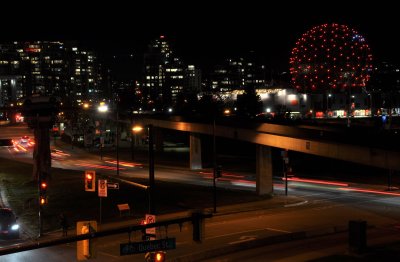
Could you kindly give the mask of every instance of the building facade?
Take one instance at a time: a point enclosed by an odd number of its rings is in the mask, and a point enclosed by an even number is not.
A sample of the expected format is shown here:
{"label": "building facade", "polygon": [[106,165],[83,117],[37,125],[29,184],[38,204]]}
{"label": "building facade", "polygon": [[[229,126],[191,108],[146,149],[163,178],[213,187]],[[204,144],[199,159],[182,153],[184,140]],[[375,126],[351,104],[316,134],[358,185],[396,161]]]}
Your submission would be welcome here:
{"label": "building facade", "polygon": [[147,53],[144,54],[143,90],[144,103],[143,108],[147,110],[160,111],[168,110],[168,108],[174,107],[180,94],[184,94],[188,92],[200,90],[201,84],[201,75],[200,70],[196,69],[193,65],[188,66],[184,64],[182,60],[175,55],[165,37],[166,36],[161,36],[149,44]]}
{"label": "building facade", "polygon": [[0,73],[1,85],[0,90],[1,98],[0,103],[5,104],[14,102],[21,98],[29,96],[35,93],[60,97],[63,102],[73,105],[79,104],[83,101],[97,99],[100,92],[100,83],[102,80],[100,73],[96,55],[91,51],[81,50],[74,42],[46,41],[16,41],[0,44]]}

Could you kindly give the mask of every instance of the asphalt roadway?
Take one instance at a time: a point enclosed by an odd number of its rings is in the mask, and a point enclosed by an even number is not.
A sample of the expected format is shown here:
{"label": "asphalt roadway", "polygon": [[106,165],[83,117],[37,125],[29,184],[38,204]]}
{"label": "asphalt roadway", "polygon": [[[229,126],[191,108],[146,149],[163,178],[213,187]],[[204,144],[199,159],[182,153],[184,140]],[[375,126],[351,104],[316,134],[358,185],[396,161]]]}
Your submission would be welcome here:
{"label": "asphalt roadway", "polygon": [[[283,232],[273,237],[269,237],[253,239],[246,239],[228,246],[216,245],[213,247],[196,244],[194,243],[185,247],[185,250],[178,249],[168,253],[167,261],[202,261],[216,257],[213,261],[217,261],[219,257],[231,254],[245,250],[252,250],[261,246],[269,246],[282,245],[282,243],[292,243],[296,245],[301,241],[306,241],[310,239],[314,239],[330,237],[341,235],[346,237],[348,231],[348,227],[327,227],[316,230],[285,233]],[[320,250],[318,261],[356,261],[360,260],[375,261],[377,254],[380,254],[380,261],[384,261],[393,260],[393,255],[398,249],[396,245],[390,245],[387,243],[395,243],[400,240],[397,233],[389,238],[385,238],[385,243],[378,241],[368,241],[368,249],[361,252],[347,253],[348,260],[343,260],[343,249],[339,251],[337,256],[332,256],[332,251],[328,251]],[[259,210],[274,209],[274,208],[295,206],[304,204],[305,200],[295,196],[290,196],[276,195],[273,199],[269,199],[236,205],[223,206],[219,206],[216,216],[221,218],[239,214],[250,213]],[[131,224],[132,220],[113,222],[101,225],[104,230]],[[53,239],[60,239],[61,231],[47,232],[39,241],[47,241]],[[158,221],[170,218],[179,217],[187,213],[171,213],[158,216]],[[317,258],[311,256],[295,261],[306,261]],[[75,235],[75,229],[70,229],[69,235]],[[390,252],[382,252],[382,250],[389,250],[393,250]],[[129,156],[122,154],[121,159]],[[2,258],[0,257],[0,261],[9,261]],[[373,231],[373,228],[369,228],[368,232]],[[386,258],[387,254],[392,256]],[[223,261],[232,261],[228,259]]]}
{"label": "asphalt roadway", "polygon": [[[368,244],[364,249],[348,248],[348,226],[327,226],[306,231],[288,232],[277,232],[272,236],[260,237],[256,239],[250,237],[241,239],[237,241],[228,243],[219,243],[210,239],[202,244],[195,243],[187,244],[176,249],[167,251],[167,261],[285,261],[398,261],[400,250],[400,237],[397,231],[391,228],[377,229],[372,226],[367,227]],[[294,196],[277,195],[273,199],[269,199],[241,204],[222,206],[218,208],[218,212],[214,214],[214,218],[223,221],[231,216],[251,214],[258,211],[272,210],[278,208],[289,208],[306,204],[307,200]],[[133,220],[128,219],[124,221],[113,222],[102,225],[102,230],[106,230],[131,225]],[[156,218],[160,221],[185,216],[188,212],[180,212],[160,215]],[[61,231],[47,232],[39,242],[60,239]],[[122,257],[116,261],[135,261],[144,255],[136,255],[132,257],[128,256]],[[70,229],[68,235],[75,235],[75,229]],[[292,254],[284,260],[284,255]],[[311,250],[314,245],[317,250]]]}

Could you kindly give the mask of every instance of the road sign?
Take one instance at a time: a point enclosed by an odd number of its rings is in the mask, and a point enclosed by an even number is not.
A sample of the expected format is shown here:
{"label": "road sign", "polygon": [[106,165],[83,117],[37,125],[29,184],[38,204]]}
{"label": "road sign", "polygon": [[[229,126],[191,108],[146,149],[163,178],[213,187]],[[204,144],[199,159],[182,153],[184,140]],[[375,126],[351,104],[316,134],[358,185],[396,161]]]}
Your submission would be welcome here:
{"label": "road sign", "polygon": [[107,183],[107,188],[110,189],[119,189],[119,183]]}
{"label": "road sign", "polygon": [[[145,217],[146,224],[151,224],[156,222],[156,216],[151,214],[146,214]],[[155,227],[153,228],[146,228],[146,234],[150,234],[155,235],[156,233],[156,229]]]}
{"label": "road sign", "polygon": [[145,253],[154,251],[163,250],[175,249],[176,247],[176,239],[174,238],[165,238],[167,239],[162,239],[150,241],[125,243],[121,244],[120,245],[120,255],[127,255],[132,254]]}
{"label": "road sign", "polygon": [[107,180],[101,179],[99,179],[98,182],[98,196],[101,197],[107,197]]}

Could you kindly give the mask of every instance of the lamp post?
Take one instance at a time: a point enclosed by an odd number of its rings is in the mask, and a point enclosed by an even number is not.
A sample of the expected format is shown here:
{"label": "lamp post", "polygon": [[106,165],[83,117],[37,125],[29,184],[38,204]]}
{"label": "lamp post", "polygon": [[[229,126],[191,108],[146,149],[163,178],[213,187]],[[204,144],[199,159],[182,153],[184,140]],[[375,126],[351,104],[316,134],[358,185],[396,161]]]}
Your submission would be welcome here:
{"label": "lamp post", "polygon": [[[155,210],[154,203],[154,188],[155,184],[154,169],[154,155],[153,128],[153,124],[152,126],[151,124],[147,126],[147,128],[149,139],[148,143],[149,147],[148,149],[149,153],[149,185],[148,190],[149,206],[149,210],[150,214],[154,214]],[[143,128],[142,126],[132,126],[132,131],[136,133],[140,132],[144,129]]]}
{"label": "lamp post", "polygon": [[116,150],[117,167],[117,176],[119,176],[119,115],[118,104],[118,100],[117,102],[116,119]]}
{"label": "lamp post", "polygon": [[215,120],[215,116],[214,115],[213,122],[213,203],[214,213],[218,212],[217,211],[217,196],[216,183],[216,179],[217,175],[216,172],[217,168],[216,151],[216,138],[215,134],[216,128]]}
{"label": "lamp post", "polygon": [[[102,130],[102,123],[100,126],[100,157],[101,161],[103,159],[103,155],[102,148],[103,148],[104,140],[102,136],[103,135]],[[103,113],[109,112],[108,111],[108,105],[105,104],[105,102],[100,102],[100,105],[98,107],[98,112]]]}
{"label": "lamp post", "polygon": [[[130,142],[131,148],[131,160],[134,161],[134,141],[135,143],[134,138],[134,133],[133,128],[132,128],[132,132],[130,133],[131,137],[131,144]],[[134,125],[132,124],[134,124],[132,112],[131,114],[131,126],[133,127]]]}
{"label": "lamp post", "polygon": [[154,172],[154,156],[153,137],[153,125],[149,124],[151,125],[148,125],[149,145],[149,209],[151,214],[154,214],[155,209],[154,206],[154,187],[155,183]]}

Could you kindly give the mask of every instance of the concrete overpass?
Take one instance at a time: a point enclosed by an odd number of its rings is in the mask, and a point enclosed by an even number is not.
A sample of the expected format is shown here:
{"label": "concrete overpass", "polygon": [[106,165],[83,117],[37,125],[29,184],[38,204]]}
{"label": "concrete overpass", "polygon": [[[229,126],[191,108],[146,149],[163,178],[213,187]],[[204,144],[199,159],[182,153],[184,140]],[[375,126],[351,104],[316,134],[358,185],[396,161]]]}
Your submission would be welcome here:
{"label": "concrete overpass", "polygon": [[244,128],[231,126],[215,125],[215,131],[212,123],[201,123],[179,122],[167,120],[162,120],[146,118],[136,121],[146,125],[150,124],[156,127],[181,131],[190,132],[190,167],[193,169],[202,169],[201,152],[201,142],[200,134],[213,136],[215,132],[215,136],[245,141],[256,144],[256,190],[258,194],[273,194],[272,175],[272,164],[271,147],[279,148],[294,151],[367,165],[392,170],[400,170],[400,151],[386,149],[375,146],[367,146],[345,142],[340,138],[341,134],[336,134],[337,140],[332,135],[323,137],[321,131],[305,132],[301,128],[290,126],[262,123],[258,124],[251,128]]}

